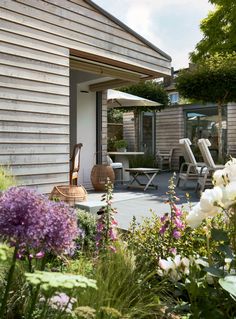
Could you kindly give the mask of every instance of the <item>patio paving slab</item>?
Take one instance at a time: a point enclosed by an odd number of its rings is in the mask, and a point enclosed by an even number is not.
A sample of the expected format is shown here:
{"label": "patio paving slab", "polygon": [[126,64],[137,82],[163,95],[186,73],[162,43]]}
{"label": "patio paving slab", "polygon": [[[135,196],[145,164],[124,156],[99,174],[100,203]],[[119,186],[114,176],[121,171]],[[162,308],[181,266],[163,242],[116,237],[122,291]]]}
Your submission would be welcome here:
{"label": "patio paving slab", "polygon": [[[114,188],[114,196],[112,202],[113,202],[112,206],[117,210],[116,218],[121,229],[128,229],[134,215],[138,223],[142,222],[143,218],[151,216],[153,212],[160,216],[170,211],[169,205],[165,203],[168,198],[166,193],[168,190],[168,181],[173,174],[169,172],[163,172],[157,175],[154,182],[158,184],[158,189],[149,189],[144,192],[143,190],[133,188],[128,190],[127,185],[119,185]],[[78,203],[75,205],[79,208],[84,209],[94,214],[105,204],[101,200],[103,193],[105,192],[88,191],[88,197],[87,201]],[[176,194],[180,200],[176,205],[179,206],[186,205],[186,192],[189,192],[191,203],[195,203],[199,201],[199,196],[195,191],[195,185],[193,182],[189,182],[188,189],[176,188]]]}

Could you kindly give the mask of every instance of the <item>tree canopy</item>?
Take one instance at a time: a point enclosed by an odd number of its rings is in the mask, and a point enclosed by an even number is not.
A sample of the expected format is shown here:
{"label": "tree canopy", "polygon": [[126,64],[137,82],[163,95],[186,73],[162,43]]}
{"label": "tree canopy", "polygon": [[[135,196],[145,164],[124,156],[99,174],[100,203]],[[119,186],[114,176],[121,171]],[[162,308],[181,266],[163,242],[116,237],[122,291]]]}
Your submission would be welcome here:
{"label": "tree canopy", "polygon": [[236,0],[209,0],[212,4],[216,5],[215,10],[209,13],[207,17],[203,19],[200,25],[200,28],[203,34],[203,39],[197,44],[195,49],[190,55],[192,62],[196,63],[196,62],[209,56],[216,53],[231,53],[236,51]]}
{"label": "tree canopy", "polygon": [[[132,86],[122,87],[120,90],[124,92],[128,93],[141,97],[160,103],[162,105],[157,107],[158,110],[165,107],[169,102],[168,95],[166,91],[164,90],[163,86],[153,81],[147,81],[145,82],[140,82],[136,84],[130,85]],[[142,107],[142,111],[147,111],[152,110],[150,111],[156,110],[152,107],[153,108],[147,107]],[[139,110],[141,109],[139,106]],[[131,108],[128,109],[131,110]]]}
{"label": "tree canopy", "polygon": [[224,104],[225,103],[236,101],[236,52],[231,54],[216,54],[207,58],[203,61],[195,66],[193,69],[180,71],[179,75],[176,79],[176,87],[182,97],[189,98],[199,100],[203,102],[211,102]]}
{"label": "tree canopy", "polygon": [[216,54],[209,57],[197,64],[195,68],[181,71],[176,80],[176,86],[181,96],[188,98],[199,100],[203,102],[215,102],[218,106],[218,112],[219,132],[218,136],[219,156],[219,160],[222,161],[222,107],[225,103],[236,101],[236,52],[231,54]]}

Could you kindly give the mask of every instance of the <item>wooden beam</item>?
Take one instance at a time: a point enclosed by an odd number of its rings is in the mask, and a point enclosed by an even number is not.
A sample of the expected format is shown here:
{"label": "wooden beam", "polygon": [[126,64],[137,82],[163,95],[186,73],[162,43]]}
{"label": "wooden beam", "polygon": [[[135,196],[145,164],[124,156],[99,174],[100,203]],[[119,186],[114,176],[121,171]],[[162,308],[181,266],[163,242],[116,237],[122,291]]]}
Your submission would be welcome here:
{"label": "wooden beam", "polygon": [[147,75],[151,77],[152,78],[163,77],[163,74],[150,69],[148,69],[135,65],[124,62],[111,59],[106,57],[100,56],[82,51],[73,49],[70,50],[70,55],[80,58],[83,58],[89,60],[106,64],[110,66],[114,66],[129,71],[140,73],[147,76]]}
{"label": "wooden beam", "polygon": [[133,82],[125,81],[117,79],[116,80],[112,80],[104,82],[93,84],[89,86],[89,90],[92,91],[102,91],[111,88],[117,88],[119,87],[133,84]]}
{"label": "wooden beam", "polygon": [[105,66],[101,64],[91,63],[87,61],[82,61],[70,59],[70,68],[73,69],[82,71],[86,71],[92,73],[98,74],[102,76],[107,76],[120,79],[127,81],[136,82],[140,80],[140,78],[144,75],[133,72],[113,67],[107,66]]}

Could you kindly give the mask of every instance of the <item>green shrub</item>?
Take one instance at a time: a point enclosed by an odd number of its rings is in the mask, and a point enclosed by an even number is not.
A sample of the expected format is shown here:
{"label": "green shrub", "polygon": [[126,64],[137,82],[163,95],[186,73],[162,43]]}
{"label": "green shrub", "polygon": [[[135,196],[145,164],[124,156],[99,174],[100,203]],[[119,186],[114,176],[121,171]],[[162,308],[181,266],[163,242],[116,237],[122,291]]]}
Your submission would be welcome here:
{"label": "green shrub", "polygon": [[96,217],[90,213],[86,211],[78,209],[77,210],[78,226],[82,231],[79,235],[76,242],[77,242],[78,252],[80,251],[84,253],[91,253],[95,252],[96,246],[96,240],[95,242],[96,236]]}
{"label": "green shrub", "polygon": [[149,154],[143,154],[145,155],[134,156],[131,158],[129,164],[130,164],[130,168],[142,167],[147,168],[154,168],[155,166],[155,157],[153,155]]}
{"label": "green shrub", "polygon": [[16,185],[16,181],[14,176],[12,174],[10,170],[11,169],[5,168],[7,167],[0,166],[0,192],[3,191],[7,190],[10,187]]}

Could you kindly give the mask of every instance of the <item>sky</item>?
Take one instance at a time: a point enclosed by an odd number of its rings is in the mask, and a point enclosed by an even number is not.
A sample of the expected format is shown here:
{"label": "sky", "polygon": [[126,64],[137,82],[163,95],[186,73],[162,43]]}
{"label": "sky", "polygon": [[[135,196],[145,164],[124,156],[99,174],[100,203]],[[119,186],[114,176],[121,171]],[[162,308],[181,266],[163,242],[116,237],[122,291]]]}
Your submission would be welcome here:
{"label": "sky", "polygon": [[197,43],[202,39],[202,35],[200,31],[200,21],[207,16],[208,12],[213,9],[212,5],[208,3],[208,0],[114,0],[92,0],[97,4],[120,20],[160,49],[172,57],[172,65],[175,70],[187,67],[189,62],[189,53],[194,50]]}

